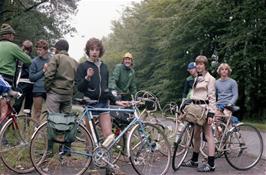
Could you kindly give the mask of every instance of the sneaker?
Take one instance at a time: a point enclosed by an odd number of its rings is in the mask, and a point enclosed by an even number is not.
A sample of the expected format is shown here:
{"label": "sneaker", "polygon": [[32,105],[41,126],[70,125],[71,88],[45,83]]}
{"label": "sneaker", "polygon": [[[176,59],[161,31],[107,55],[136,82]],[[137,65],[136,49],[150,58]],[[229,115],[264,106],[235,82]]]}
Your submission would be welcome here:
{"label": "sneaker", "polygon": [[191,160],[189,160],[185,162],[182,162],[181,166],[187,167],[191,167],[195,168],[198,167],[198,162],[195,162]]}
{"label": "sneaker", "polygon": [[198,167],[197,171],[200,172],[211,172],[215,171],[215,167],[216,166],[212,167],[207,163],[208,164],[204,164],[199,167]]}

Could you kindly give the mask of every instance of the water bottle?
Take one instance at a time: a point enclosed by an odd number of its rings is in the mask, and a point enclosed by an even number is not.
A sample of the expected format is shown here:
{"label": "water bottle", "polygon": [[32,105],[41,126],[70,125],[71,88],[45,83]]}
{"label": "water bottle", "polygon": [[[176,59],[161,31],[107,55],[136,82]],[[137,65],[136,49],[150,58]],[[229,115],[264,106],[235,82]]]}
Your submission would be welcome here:
{"label": "water bottle", "polygon": [[186,126],[187,122],[183,122],[185,123],[180,123],[178,126],[176,137],[176,143],[179,144],[181,139],[180,138],[180,137]]}

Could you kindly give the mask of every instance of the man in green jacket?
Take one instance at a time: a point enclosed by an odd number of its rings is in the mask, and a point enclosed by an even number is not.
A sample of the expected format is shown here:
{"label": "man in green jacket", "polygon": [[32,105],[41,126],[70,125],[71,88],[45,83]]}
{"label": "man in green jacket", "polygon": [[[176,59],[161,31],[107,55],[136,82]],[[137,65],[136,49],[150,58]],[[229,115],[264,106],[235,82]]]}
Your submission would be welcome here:
{"label": "man in green jacket", "polygon": [[[0,73],[2,76],[9,84],[14,85],[14,80],[16,65],[16,61],[19,60],[23,62],[25,64],[30,64],[31,62],[31,58],[25,53],[22,50],[19,46],[13,43],[15,36],[15,32],[13,28],[10,25],[6,24],[2,24],[0,30]],[[8,108],[5,100],[0,100],[0,106],[1,118],[6,115]]]}
{"label": "man in green jacket", "polygon": [[15,75],[16,61],[19,60],[25,64],[30,64],[31,62],[31,58],[17,45],[13,43],[15,36],[15,32],[13,28],[10,25],[6,24],[2,24],[0,31],[0,73],[6,81],[10,83],[11,84],[13,84],[13,80]]}
{"label": "man in green jacket", "polygon": [[127,52],[124,56],[122,62],[122,64],[117,64],[114,69],[110,78],[109,87],[114,95],[116,94],[120,94],[121,96],[121,100],[129,100],[131,99],[131,95],[135,95],[137,91],[137,89],[135,79],[135,72],[133,68],[133,57],[131,53]]}

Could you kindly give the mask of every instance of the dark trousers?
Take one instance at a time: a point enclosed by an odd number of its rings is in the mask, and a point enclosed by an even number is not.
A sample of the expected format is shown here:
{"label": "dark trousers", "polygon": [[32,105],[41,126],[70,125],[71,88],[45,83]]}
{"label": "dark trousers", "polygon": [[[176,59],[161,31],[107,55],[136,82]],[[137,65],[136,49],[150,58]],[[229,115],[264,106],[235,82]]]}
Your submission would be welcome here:
{"label": "dark trousers", "polygon": [[32,109],[33,99],[32,93],[33,85],[28,83],[19,83],[18,86],[18,91],[22,91],[23,96],[18,99],[16,99],[15,104],[13,106],[16,112],[19,113],[21,109],[23,102],[23,101],[25,98],[24,109],[30,109],[30,110]]}

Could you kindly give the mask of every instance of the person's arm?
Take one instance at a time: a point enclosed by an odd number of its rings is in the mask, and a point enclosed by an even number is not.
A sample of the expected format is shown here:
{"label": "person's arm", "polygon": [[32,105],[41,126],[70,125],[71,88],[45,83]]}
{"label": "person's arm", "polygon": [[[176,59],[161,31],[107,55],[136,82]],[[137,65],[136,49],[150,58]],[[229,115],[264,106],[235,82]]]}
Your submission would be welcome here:
{"label": "person's arm", "polygon": [[58,61],[58,57],[56,56],[55,56],[49,61],[47,69],[44,75],[45,75],[44,84],[45,82],[45,88],[48,92],[51,88],[51,86],[55,78],[56,72],[57,72],[57,68],[59,63]]}
{"label": "person's arm", "polygon": [[119,80],[120,73],[120,69],[119,65],[116,65],[113,71],[109,81],[109,88],[113,90],[115,90],[119,92],[120,92],[122,91],[118,88],[117,83]]}
{"label": "person's arm", "polygon": [[232,92],[233,96],[231,100],[230,99],[230,104],[235,104],[238,98],[238,86],[236,81],[234,79],[232,82]]}
{"label": "person's arm", "polygon": [[137,89],[135,77],[135,73],[134,73],[132,78],[131,83],[129,88],[131,95],[135,95],[137,93]]}
{"label": "person's arm", "polygon": [[210,76],[209,81],[207,89],[208,87],[208,93],[209,109],[209,113],[211,113],[213,114],[209,114],[208,118],[209,117],[213,117],[215,113],[216,109],[216,99],[215,84],[215,80],[212,76],[211,78]]}
{"label": "person's arm", "polygon": [[11,49],[12,51],[12,55],[17,59],[21,61],[25,64],[31,64],[31,60],[30,56],[29,56],[24,52],[23,51],[21,48],[16,45],[13,45],[13,48]]}
{"label": "person's arm", "polygon": [[30,81],[35,82],[41,78],[43,78],[41,77],[45,74],[44,73],[42,68],[41,70],[37,72],[37,67],[36,62],[33,62],[30,67],[29,72],[29,77]]}

